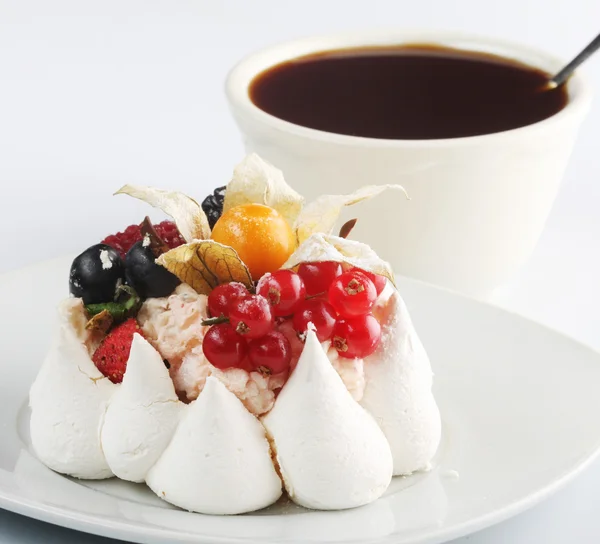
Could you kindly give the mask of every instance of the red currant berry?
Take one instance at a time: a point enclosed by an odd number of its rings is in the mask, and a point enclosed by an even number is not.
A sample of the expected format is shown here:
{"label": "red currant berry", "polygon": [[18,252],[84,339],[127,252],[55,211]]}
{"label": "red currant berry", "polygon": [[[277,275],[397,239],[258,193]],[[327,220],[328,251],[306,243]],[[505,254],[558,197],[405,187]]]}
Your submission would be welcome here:
{"label": "red currant berry", "polygon": [[257,295],[249,295],[233,300],[229,307],[229,316],[231,324],[237,332],[247,338],[251,339],[258,338],[263,336],[273,329],[274,325],[274,321],[269,303],[263,296]]}
{"label": "red currant berry", "polygon": [[298,273],[304,282],[307,296],[312,296],[326,292],[334,279],[342,273],[342,267],[340,263],[328,261],[326,262],[318,262],[302,263],[298,269]]}
{"label": "red currant berry", "polygon": [[329,301],[336,311],[343,317],[350,317],[364,315],[370,312],[377,298],[377,293],[373,282],[365,275],[361,272],[347,272],[337,277],[331,285],[328,294]]}
{"label": "red currant berry", "polygon": [[290,344],[286,337],[281,333],[276,331],[271,331],[264,336],[253,340],[249,342],[248,351],[249,359],[253,369],[265,374],[277,374],[288,370],[292,356],[292,352]]}
{"label": "red currant berry", "polygon": [[247,353],[247,345],[245,339],[235,332],[234,328],[229,323],[223,323],[212,326],[205,335],[202,344],[203,352],[208,361],[214,366],[220,369],[226,369],[232,367],[241,367]]}
{"label": "red currant berry", "polygon": [[293,317],[293,326],[296,331],[301,334],[306,332],[308,323],[311,322],[315,325],[317,337],[321,343],[330,338],[336,321],[336,313],[331,304],[324,300],[320,299],[309,299],[300,304]]}
{"label": "red currant berry", "polygon": [[293,368],[299,359],[304,347],[303,343],[298,336],[298,334],[294,328],[293,323],[291,319],[286,319],[276,325],[276,330],[283,334],[287,339],[291,347],[291,361],[290,368]]}
{"label": "red currant berry", "polygon": [[272,312],[274,316],[288,316],[293,314],[299,303],[305,299],[306,293],[304,283],[300,276],[291,270],[279,270],[272,273],[264,275],[259,281],[257,287],[257,293],[267,299],[270,303]]}
{"label": "red currant berry", "polygon": [[246,355],[246,357],[241,361],[239,365],[236,365],[236,368],[239,368],[248,372],[252,372],[254,370],[250,362],[248,355]]}
{"label": "red currant berry", "polygon": [[222,315],[226,317],[229,315],[229,305],[235,300],[241,297],[249,295],[247,288],[242,284],[237,282],[233,282],[220,285],[213,289],[208,296],[207,302],[209,311],[212,317],[218,317]]}
{"label": "red currant berry", "polygon": [[363,274],[369,278],[373,283],[376,289],[377,295],[379,296],[386,286],[387,282],[387,278],[369,271],[364,270],[359,268],[352,268],[347,272],[358,272]]}
{"label": "red currant berry", "polygon": [[338,352],[341,357],[348,358],[363,358],[373,353],[378,345],[381,335],[381,328],[379,323],[373,315],[369,314],[340,320],[335,324],[332,337],[332,344]]}

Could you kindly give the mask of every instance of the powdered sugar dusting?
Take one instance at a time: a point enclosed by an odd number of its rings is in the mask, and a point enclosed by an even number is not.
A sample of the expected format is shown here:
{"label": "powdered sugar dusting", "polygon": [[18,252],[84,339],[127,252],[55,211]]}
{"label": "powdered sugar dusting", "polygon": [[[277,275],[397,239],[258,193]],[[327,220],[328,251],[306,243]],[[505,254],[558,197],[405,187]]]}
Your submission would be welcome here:
{"label": "powdered sugar dusting", "polygon": [[101,249],[100,252],[100,258],[102,265],[103,270],[111,269],[113,265],[113,263],[110,258],[108,251],[105,249]]}

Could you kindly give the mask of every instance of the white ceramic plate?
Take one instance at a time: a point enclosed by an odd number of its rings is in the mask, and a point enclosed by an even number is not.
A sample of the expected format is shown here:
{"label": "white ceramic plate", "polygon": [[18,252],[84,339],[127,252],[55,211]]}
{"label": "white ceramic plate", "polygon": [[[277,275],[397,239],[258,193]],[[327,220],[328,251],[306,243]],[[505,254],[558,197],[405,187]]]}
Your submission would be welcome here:
{"label": "white ceramic plate", "polygon": [[0,277],[0,298],[3,302],[0,323],[0,507],[66,527],[141,543],[338,543],[385,544],[441,542],[488,526],[530,507],[566,483],[590,463],[600,448],[600,355],[551,330],[501,310],[429,286],[404,280],[399,284],[424,343],[430,354],[436,375],[435,390],[444,421],[444,438],[432,472],[395,480],[384,497],[371,505],[353,510],[334,512],[310,512],[284,501],[264,511],[243,516],[223,517],[198,515],[180,511],[159,500],[146,487],[114,480],[99,482],[75,481],[52,472],[34,458],[29,445],[27,395],[49,341],[56,302],[66,294],[69,259],[58,259]]}

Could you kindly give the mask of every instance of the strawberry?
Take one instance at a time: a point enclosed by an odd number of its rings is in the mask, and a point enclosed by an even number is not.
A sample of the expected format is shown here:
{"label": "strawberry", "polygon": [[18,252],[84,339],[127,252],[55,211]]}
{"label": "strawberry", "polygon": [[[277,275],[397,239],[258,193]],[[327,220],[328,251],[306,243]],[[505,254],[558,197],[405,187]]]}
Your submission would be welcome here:
{"label": "strawberry", "polygon": [[108,377],[113,383],[121,383],[125,372],[131,348],[134,333],[143,334],[134,318],[130,318],[121,324],[115,327],[104,339],[93,355],[92,359],[96,366],[104,376]]}

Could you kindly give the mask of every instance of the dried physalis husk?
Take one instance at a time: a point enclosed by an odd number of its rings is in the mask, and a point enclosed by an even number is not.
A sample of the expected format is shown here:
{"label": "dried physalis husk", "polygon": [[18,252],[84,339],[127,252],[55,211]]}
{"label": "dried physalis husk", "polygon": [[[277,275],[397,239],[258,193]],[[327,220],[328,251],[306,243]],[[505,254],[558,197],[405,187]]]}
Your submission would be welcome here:
{"label": "dried physalis husk", "polygon": [[298,217],[295,225],[295,229],[298,243],[300,244],[313,234],[318,232],[329,234],[333,228],[341,213],[344,207],[353,205],[372,198],[389,189],[401,191],[408,198],[406,192],[402,186],[398,185],[372,185],[370,186],[365,186],[348,195],[322,195],[315,200],[304,207]]}
{"label": "dried physalis husk", "polygon": [[86,324],[85,328],[94,332],[98,332],[105,335],[114,323],[114,319],[112,315],[108,309],[104,309],[92,316]]}
{"label": "dried physalis husk", "polygon": [[173,249],[161,255],[156,262],[166,268],[183,282],[189,285],[201,294],[209,294],[211,290],[221,284],[231,282],[240,282],[250,289],[254,286],[249,270],[239,257],[236,251],[232,248],[211,240],[202,240],[186,244]]}
{"label": "dried physalis husk", "polygon": [[146,202],[152,206],[160,209],[173,218],[183,238],[188,242],[210,238],[211,229],[205,214],[200,205],[192,198],[180,192],[162,190],[150,187],[131,185],[125,185],[114,194],[125,194]]}
{"label": "dried physalis husk", "polygon": [[291,226],[294,224],[302,209],[304,198],[290,187],[285,181],[282,172],[254,153],[247,155],[244,159],[235,169],[232,179],[227,186],[224,203],[224,213],[236,206],[244,204],[255,203],[270,206],[279,212]]}
{"label": "dried physalis husk", "polygon": [[305,262],[317,262],[332,261],[354,266],[385,277],[394,283],[394,275],[390,264],[380,258],[371,247],[366,244],[359,242],[321,233],[315,233],[303,242],[281,268],[293,269]]}

